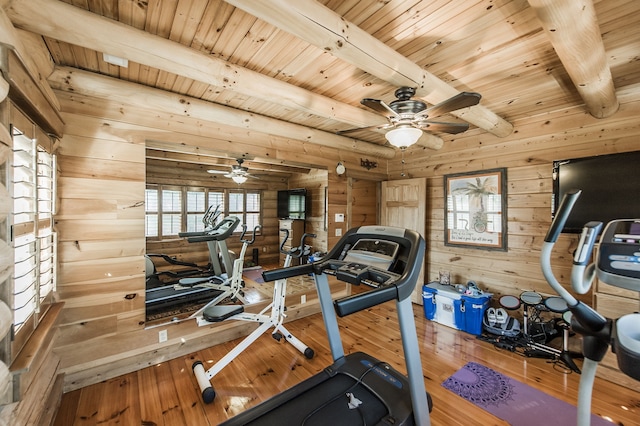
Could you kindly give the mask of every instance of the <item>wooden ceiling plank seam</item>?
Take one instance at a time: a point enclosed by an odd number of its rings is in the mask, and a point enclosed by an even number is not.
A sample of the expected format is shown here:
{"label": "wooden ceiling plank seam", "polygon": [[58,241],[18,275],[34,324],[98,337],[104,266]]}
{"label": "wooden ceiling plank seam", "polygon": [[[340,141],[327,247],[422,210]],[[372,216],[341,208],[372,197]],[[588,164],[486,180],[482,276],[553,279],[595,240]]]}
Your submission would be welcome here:
{"label": "wooden ceiling plank seam", "polygon": [[199,51],[203,51],[208,53],[212,52],[218,38],[235,7],[221,0],[211,0],[208,3],[194,37],[191,47]]}
{"label": "wooden ceiling plank seam", "polygon": [[395,29],[385,25],[383,33],[381,29],[374,36],[395,50],[401,52],[400,45],[405,44],[407,39],[418,39],[429,33],[439,33],[442,26],[446,29],[442,34],[447,34],[453,29],[449,26],[473,22],[473,18],[464,13],[469,10],[479,9],[485,10],[481,0],[457,2],[444,5],[436,10],[424,13],[420,10],[414,11],[411,15],[407,14],[407,20],[411,20],[411,25],[405,25],[398,19],[394,20]]}
{"label": "wooden ceiling plank seam", "polygon": [[[397,19],[401,19],[402,15],[406,16],[405,20],[411,16],[413,10],[420,6],[421,0],[406,0],[399,2],[388,2],[380,9],[369,17],[357,25],[373,35],[377,34],[378,31],[383,31],[386,26],[390,25],[389,23]],[[432,1],[427,3],[427,7],[436,8],[442,7],[446,1]]]}
{"label": "wooden ceiling plank seam", "polygon": [[268,49],[273,38],[270,36],[277,30],[272,26],[263,21],[256,20],[237,47],[234,52],[232,62],[235,64],[254,71],[264,63],[269,63],[269,61],[263,62],[256,60],[256,56],[261,52],[269,50],[273,53],[273,49]]}
{"label": "wooden ceiling plank seam", "polygon": [[[472,61],[479,56],[500,46],[506,45],[534,31],[539,31],[539,26],[533,13],[528,9],[515,12],[510,11],[506,12],[511,15],[506,17],[501,14],[502,10],[496,10],[492,9],[492,13],[486,13],[468,23],[464,26],[459,26],[455,23],[448,26],[446,34],[438,32],[436,28],[427,32],[424,36],[415,38],[411,41],[397,48],[400,52],[437,75],[447,71],[449,67],[455,65],[463,56],[466,62]],[[518,13],[526,13],[529,17],[528,21],[533,22],[523,24]],[[489,38],[486,30],[490,26],[493,31]],[[520,21],[519,25],[514,25],[512,20]],[[420,54],[424,55],[422,58],[416,57]],[[516,4],[509,0],[508,4]]]}
{"label": "wooden ceiling plank seam", "polygon": [[186,46],[191,46],[197,29],[197,24],[204,12],[207,2],[205,1],[188,1],[182,0],[178,3],[175,15],[172,20],[172,24],[169,36],[169,39],[180,43]]}
{"label": "wooden ceiling plank seam", "polygon": [[146,8],[141,7],[138,3],[126,0],[118,0],[118,18],[117,20],[130,26],[143,30],[146,17]]}
{"label": "wooden ceiling plank seam", "polygon": [[163,38],[168,39],[169,35],[170,35],[172,18],[175,16],[179,0],[154,0],[148,2],[148,10],[152,12],[146,16],[148,16],[150,26],[146,26],[145,30],[153,34]]}
{"label": "wooden ceiling plank seam", "polygon": [[237,9],[235,9],[229,18],[221,32],[213,48],[211,53],[220,58],[226,61],[233,63],[234,54],[237,50],[238,46],[245,37],[257,20],[256,18]]}
{"label": "wooden ceiling plank seam", "polygon": [[332,10],[341,16],[343,16],[358,25],[365,19],[378,10],[383,7],[385,2],[376,2],[372,4],[370,2],[362,1],[344,1],[336,0],[338,1],[326,2],[325,6]]}

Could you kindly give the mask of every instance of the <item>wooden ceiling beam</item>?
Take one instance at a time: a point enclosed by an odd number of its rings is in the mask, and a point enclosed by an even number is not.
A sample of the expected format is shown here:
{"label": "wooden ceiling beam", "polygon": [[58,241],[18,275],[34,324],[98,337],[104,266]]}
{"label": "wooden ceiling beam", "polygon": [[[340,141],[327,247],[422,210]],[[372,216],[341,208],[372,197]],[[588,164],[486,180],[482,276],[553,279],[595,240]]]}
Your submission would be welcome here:
{"label": "wooden ceiling beam", "polygon": [[[7,0],[6,13],[16,27],[65,42],[124,58],[142,64],[269,102],[322,117],[339,121],[355,127],[364,127],[381,125],[381,116],[361,108],[352,106],[230,63],[205,52],[200,52],[176,42],[146,32],[62,2],[53,0]],[[440,149],[444,141],[438,136],[425,132],[417,144],[432,149]]]}
{"label": "wooden ceiling beam", "polygon": [[[203,165],[209,168],[213,168],[221,170],[230,170],[231,165],[237,165],[237,161],[233,159],[210,156],[200,154],[196,155],[182,152],[171,152],[163,150],[158,150],[151,148],[147,145],[145,158],[161,161],[167,161]],[[245,160],[243,166],[247,167],[254,171],[266,172],[275,174],[280,173],[288,174],[297,173],[309,174],[310,168],[286,166],[259,161]]]}
{"label": "wooden ceiling beam", "polygon": [[344,150],[349,150],[382,158],[393,158],[397,151],[391,148],[353,139],[260,115],[185,96],[116,79],[69,67],[57,67],[48,79],[54,89],[104,99],[116,104],[130,105],[135,108],[167,112],[178,117],[186,116],[205,121],[223,124],[242,129],[280,136],[301,141]]}
{"label": "wooden ceiling beam", "polygon": [[[395,86],[405,86],[416,87],[416,95],[423,98],[432,104],[437,104],[457,94],[461,91],[430,73],[354,24],[347,21],[341,16],[315,0],[297,0],[293,2],[286,0],[274,0],[267,2],[251,0],[224,0],[248,13],[316,46],[349,63]],[[506,137],[514,130],[512,125],[482,105],[478,105],[450,113],[499,137]]]}
{"label": "wooden ceiling beam", "polygon": [[581,97],[585,103],[587,111],[595,118],[605,118],[615,113],[619,108],[612,76],[607,59],[594,6],[592,0],[577,1],[573,0],[527,0],[535,12],[563,65]]}

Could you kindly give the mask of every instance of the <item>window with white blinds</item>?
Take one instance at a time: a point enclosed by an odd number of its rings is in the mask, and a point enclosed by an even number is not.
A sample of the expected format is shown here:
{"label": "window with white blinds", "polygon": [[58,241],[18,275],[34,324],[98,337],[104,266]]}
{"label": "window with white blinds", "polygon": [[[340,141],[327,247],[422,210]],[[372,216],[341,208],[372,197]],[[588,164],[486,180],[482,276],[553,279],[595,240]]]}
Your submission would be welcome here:
{"label": "window with white blinds", "polygon": [[14,253],[14,263],[12,305],[14,316],[14,333],[19,333],[21,328],[32,318],[34,328],[38,321],[38,315],[44,303],[48,303],[55,286],[55,268],[56,236],[53,230],[53,218],[55,194],[55,157],[38,145],[36,140],[25,135],[21,130],[13,126],[12,199],[13,197],[12,230]]}
{"label": "window with white blinds", "polygon": [[203,222],[203,218],[210,206],[218,206],[222,213],[220,217],[234,215],[240,218],[241,224],[246,223],[249,231],[261,223],[261,190],[231,190],[155,185],[148,185],[145,192],[146,230],[146,237],[159,239],[175,237],[179,232],[193,232],[202,231],[208,225]]}

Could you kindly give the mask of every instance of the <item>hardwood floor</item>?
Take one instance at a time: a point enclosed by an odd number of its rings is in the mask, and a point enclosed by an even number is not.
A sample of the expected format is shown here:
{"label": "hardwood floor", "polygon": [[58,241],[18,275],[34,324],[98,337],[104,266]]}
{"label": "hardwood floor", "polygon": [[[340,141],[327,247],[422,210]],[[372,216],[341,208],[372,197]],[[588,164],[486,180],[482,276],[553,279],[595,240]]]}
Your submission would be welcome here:
{"label": "hardwood floor", "polygon": [[[65,394],[54,424],[58,426],[103,425],[139,425],[196,426],[215,425],[314,374],[330,364],[331,360],[321,316],[318,314],[286,324],[290,331],[315,350],[315,358],[308,360],[287,343],[277,342],[267,333],[211,380],[218,395],[212,404],[204,404],[190,366],[196,360],[202,360],[207,368],[233,348],[239,341],[234,341]],[[431,418],[433,425],[504,425],[508,424],[441,387],[441,383],[469,361],[476,361],[572,404],[576,405],[579,374],[568,374],[544,359],[526,358],[508,351],[497,349],[491,344],[478,340],[472,335],[426,320],[421,306],[413,305],[421,351],[426,387],[435,402]],[[394,303],[389,303],[339,319],[345,352],[364,351],[390,364],[399,371],[405,371]],[[597,378],[593,393],[592,412],[609,419],[617,425],[640,425],[640,393]]]}

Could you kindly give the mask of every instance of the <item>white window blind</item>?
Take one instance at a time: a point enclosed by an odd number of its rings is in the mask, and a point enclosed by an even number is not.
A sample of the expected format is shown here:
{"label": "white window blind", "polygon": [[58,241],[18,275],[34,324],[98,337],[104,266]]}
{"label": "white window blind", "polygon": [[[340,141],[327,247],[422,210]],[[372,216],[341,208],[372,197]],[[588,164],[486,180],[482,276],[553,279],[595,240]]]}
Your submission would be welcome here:
{"label": "white window blind", "polygon": [[182,191],[178,190],[162,190],[162,211],[163,213],[161,218],[162,222],[162,235],[166,236],[171,235],[176,235],[181,231],[182,225]]}
{"label": "white window blind", "polygon": [[202,188],[172,186],[167,186],[160,184],[148,184],[145,193],[145,210],[146,214],[145,227],[146,237],[160,240],[176,238],[179,232],[196,232],[204,230],[205,226],[203,219],[210,206],[219,207],[221,214],[218,221],[223,217],[234,215],[240,218],[241,224],[246,222],[248,231],[252,231],[254,227],[261,223],[262,208],[261,201],[261,190],[225,190]]}
{"label": "white window blind", "polygon": [[204,230],[205,226],[203,222],[203,218],[205,211],[205,202],[206,194],[204,190],[187,190],[186,207],[187,232],[198,232]]}
{"label": "white window blind", "polygon": [[158,226],[158,193],[157,189],[146,189],[145,194],[145,235],[148,237],[158,237],[159,233]]}
{"label": "white window blind", "polygon": [[37,145],[37,141],[26,136],[14,127],[13,135],[12,191],[13,203],[12,220],[14,255],[13,294],[14,330],[16,334],[30,317],[38,321],[36,314],[40,312],[40,307],[55,289],[55,268],[56,236],[53,231],[52,220],[55,209],[55,157]]}

